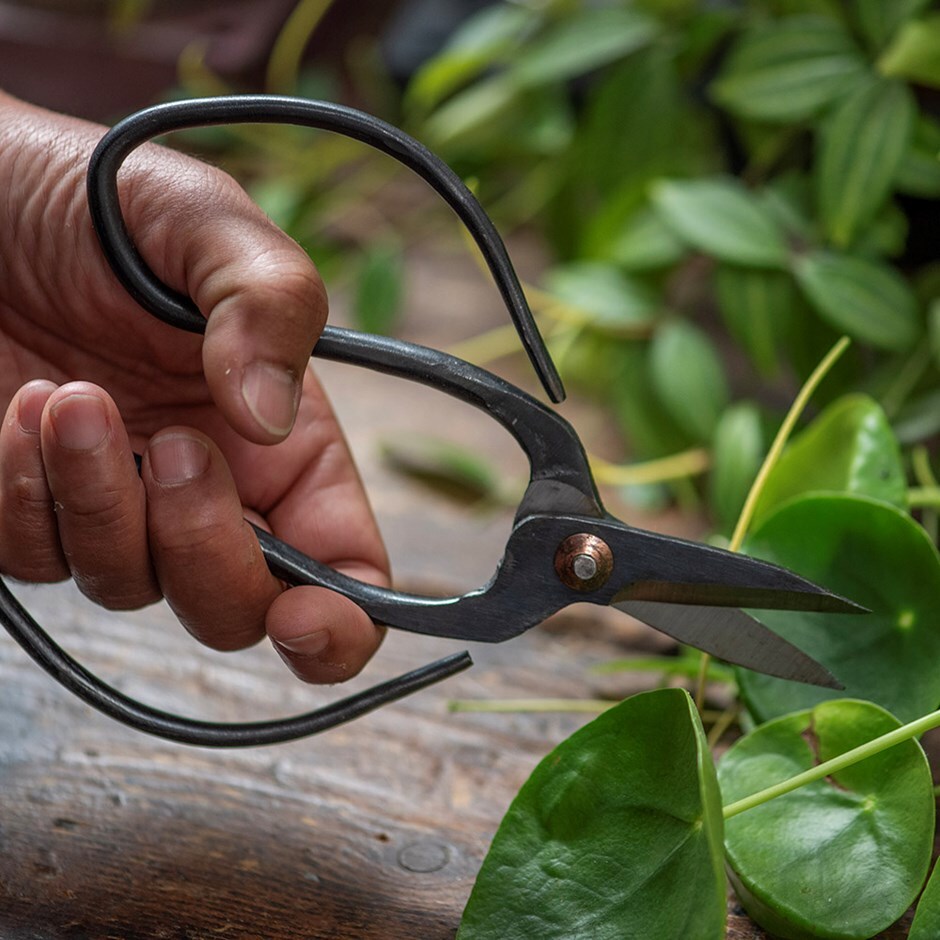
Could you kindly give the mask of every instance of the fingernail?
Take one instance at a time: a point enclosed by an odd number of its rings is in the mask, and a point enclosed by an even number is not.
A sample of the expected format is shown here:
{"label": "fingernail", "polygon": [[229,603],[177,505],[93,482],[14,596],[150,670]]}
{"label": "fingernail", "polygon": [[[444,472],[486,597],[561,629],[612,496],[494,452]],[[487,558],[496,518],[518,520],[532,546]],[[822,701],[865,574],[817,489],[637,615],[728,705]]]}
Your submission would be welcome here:
{"label": "fingernail", "polygon": [[187,482],[200,476],[207,471],[209,464],[209,448],[200,440],[185,435],[171,434],[152,440],[148,449],[151,472],[156,481],[164,485],[176,485]]}
{"label": "fingernail", "polygon": [[244,401],[255,420],[269,433],[279,436],[284,436],[289,432],[294,422],[298,399],[299,385],[294,375],[288,370],[268,363],[256,362],[247,366],[243,373],[241,390]]}
{"label": "fingernail", "polygon": [[315,658],[325,651],[331,642],[330,630],[318,630],[311,633],[285,640],[281,639],[274,642],[290,653],[306,657]]}
{"label": "fingernail", "polygon": [[[42,413],[47,400],[49,391],[55,388],[54,384],[44,382],[40,380],[27,385],[22,392],[18,403],[17,418],[20,428],[24,433],[36,434],[40,433]],[[39,394],[39,388],[46,390],[46,394]]]}
{"label": "fingernail", "polygon": [[107,412],[104,402],[96,396],[77,393],[69,395],[55,404],[50,411],[54,433],[58,443],[66,449],[78,451],[92,451],[101,444],[109,430]]}

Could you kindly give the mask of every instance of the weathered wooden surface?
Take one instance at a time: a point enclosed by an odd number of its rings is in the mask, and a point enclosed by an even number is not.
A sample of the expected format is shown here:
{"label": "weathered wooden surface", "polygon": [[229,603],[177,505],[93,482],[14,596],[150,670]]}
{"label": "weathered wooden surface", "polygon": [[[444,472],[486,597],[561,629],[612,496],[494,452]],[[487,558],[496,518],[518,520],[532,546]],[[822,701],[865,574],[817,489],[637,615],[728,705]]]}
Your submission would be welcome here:
{"label": "weathered wooden surface", "polygon": [[[446,707],[451,698],[624,695],[649,680],[600,679],[588,671],[594,663],[662,644],[662,637],[620,616],[577,609],[503,647],[474,647],[475,669],[343,728],[307,741],[240,752],[196,750],[145,737],[96,714],[48,680],[13,643],[0,634],[0,936],[5,940],[348,940],[446,940],[452,938],[487,845],[515,792],[544,753],[585,721],[586,716],[451,714]],[[227,656],[204,650],[186,637],[165,608],[131,616],[100,613],[67,586],[21,591],[36,614],[81,661],[131,695],[174,711],[220,720],[248,720],[291,714],[455,650],[451,642],[392,634],[366,676],[341,691],[309,688],[291,679],[274,653],[265,647]],[[503,432],[439,395],[335,365],[324,370],[357,452],[403,585],[466,590],[489,577],[510,524],[510,515],[467,516],[452,505],[391,478],[375,459],[375,435],[461,427],[461,437],[515,474],[525,469]],[[446,263],[418,273],[420,338],[436,346],[469,316],[482,327],[477,295],[459,292]],[[730,904],[729,939],[764,940],[765,936]],[[682,520],[670,516],[657,522],[674,532]],[[572,415],[579,427],[596,416],[589,412]],[[502,314],[491,304],[488,322],[500,322]],[[590,431],[601,450],[610,446]]]}

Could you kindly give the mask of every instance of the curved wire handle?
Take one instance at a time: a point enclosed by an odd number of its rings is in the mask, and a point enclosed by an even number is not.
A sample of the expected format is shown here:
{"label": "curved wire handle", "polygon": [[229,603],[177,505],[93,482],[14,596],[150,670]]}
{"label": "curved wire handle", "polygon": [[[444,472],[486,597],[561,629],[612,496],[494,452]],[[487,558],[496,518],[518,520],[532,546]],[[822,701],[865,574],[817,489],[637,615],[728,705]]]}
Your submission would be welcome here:
{"label": "curved wire handle", "polygon": [[[108,261],[126,289],[145,309],[167,323],[194,332],[205,332],[205,320],[189,299],[170,290],[150,270],[137,251],[124,224],[117,191],[117,173],[124,160],[137,146],[163,133],[199,126],[241,122],[290,123],[334,131],[372,145],[415,171],[441,195],[467,227],[482,252],[511,315],[528,356],[552,401],[564,400],[564,387],[536,326],[503,243],[486,213],[456,174],[425,147],[396,128],[369,115],[337,104],[274,96],[235,96],[168,103],[138,112],[112,128],[98,144],[89,164],[88,197],[92,219]],[[334,703],[295,718],[240,724],[206,722],[181,717],[142,704],[104,683],[62,650],[34,620],[0,579],[0,621],[10,634],[48,674],[96,709],[138,730],[183,743],[214,747],[252,746],[287,741],[326,730],[450,676],[473,664],[467,652],[456,654]],[[343,332],[328,327],[328,334],[335,339]]]}

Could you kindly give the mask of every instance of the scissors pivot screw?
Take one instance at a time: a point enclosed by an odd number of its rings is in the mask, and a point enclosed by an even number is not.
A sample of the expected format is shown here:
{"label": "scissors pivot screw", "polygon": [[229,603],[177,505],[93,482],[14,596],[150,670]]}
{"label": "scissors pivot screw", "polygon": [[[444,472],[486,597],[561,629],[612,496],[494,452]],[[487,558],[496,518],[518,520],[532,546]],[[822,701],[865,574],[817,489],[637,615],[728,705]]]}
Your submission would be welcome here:
{"label": "scissors pivot screw", "polygon": [[555,554],[554,565],[558,577],[567,587],[580,592],[594,591],[606,583],[613,569],[613,554],[606,542],[596,536],[585,533],[580,533],[568,537],[562,541]]}

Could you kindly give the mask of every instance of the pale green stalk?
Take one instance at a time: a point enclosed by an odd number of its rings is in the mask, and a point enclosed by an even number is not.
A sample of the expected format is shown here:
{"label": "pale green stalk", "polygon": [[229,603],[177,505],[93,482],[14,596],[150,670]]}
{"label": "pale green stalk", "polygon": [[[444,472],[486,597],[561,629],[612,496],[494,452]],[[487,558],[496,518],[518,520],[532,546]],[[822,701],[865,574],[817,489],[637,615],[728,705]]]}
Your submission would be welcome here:
{"label": "pale green stalk", "polygon": [[820,764],[779,783],[723,807],[723,816],[727,819],[806,785],[835,774],[844,769],[898,744],[922,734],[940,725],[940,709]]}

